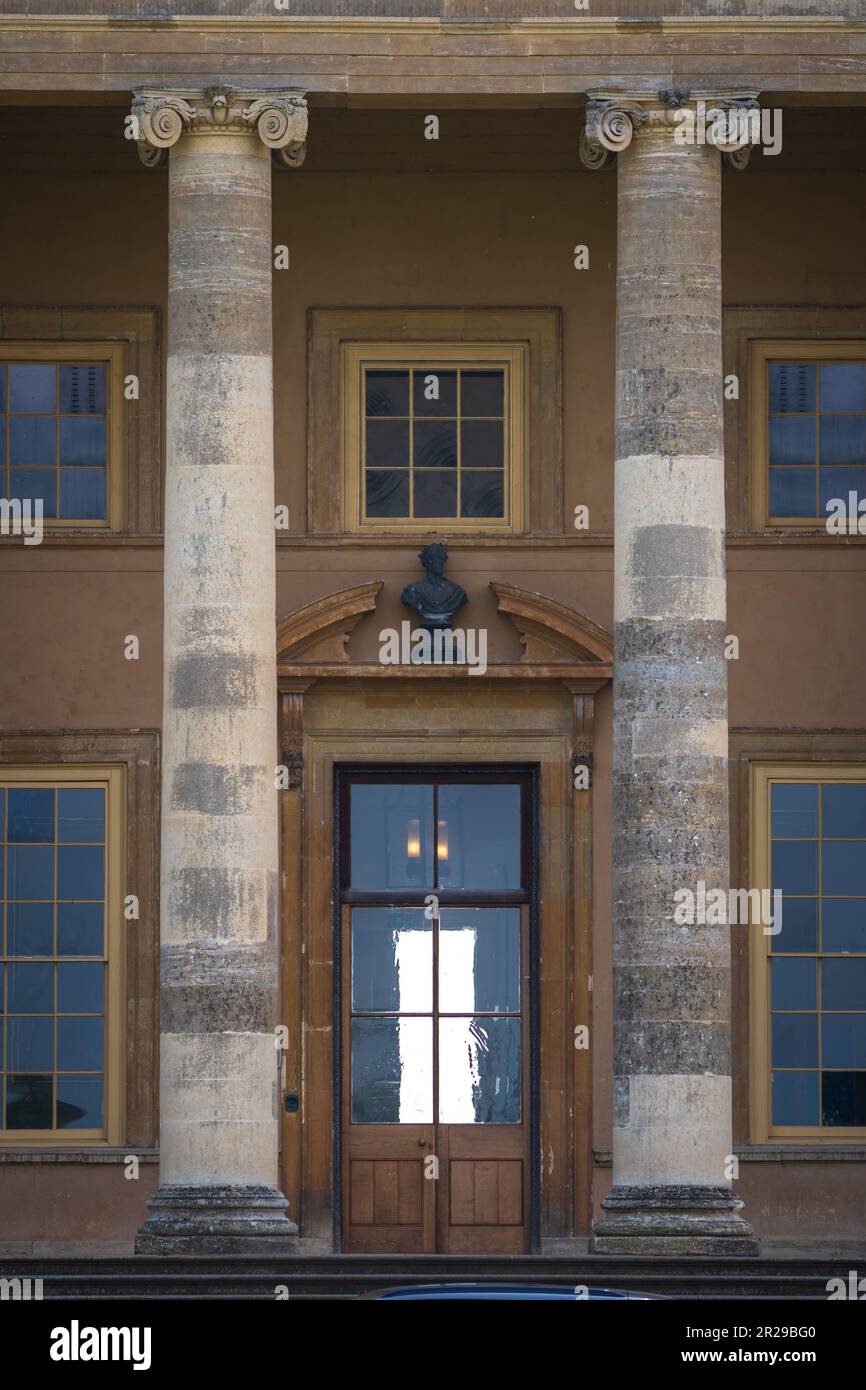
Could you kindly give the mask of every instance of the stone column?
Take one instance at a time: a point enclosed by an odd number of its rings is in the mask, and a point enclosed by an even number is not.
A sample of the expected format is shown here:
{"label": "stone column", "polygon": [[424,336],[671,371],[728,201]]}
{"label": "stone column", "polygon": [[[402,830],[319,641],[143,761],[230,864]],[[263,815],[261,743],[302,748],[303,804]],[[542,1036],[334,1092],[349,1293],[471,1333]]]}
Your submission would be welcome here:
{"label": "stone column", "polygon": [[136,1244],[140,1253],[252,1253],[290,1250],[297,1242],[278,1184],[278,1053],[275,1046],[278,992],[278,868],[274,482],[273,477],[271,151],[299,163],[306,129],[306,105],[295,93],[202,92],[139,92],[133,106],[142,158],[157,164],[169,149],[169,255],[161,858],[160,1185]]}
{"label": "stone column", "polygon": [[683,926],[674,922],[677,889],[729,888],[725,615],[725,537],[721,283],[721,153],[680,113],[698,110],[695,96],[677,94],[590,95],[584,160],[596,168],[611,151],[618,155],[618,200],[616,362],[614,772],[614,1078],[613,1189],[602,1204],[606,1217],[595,1224],[592,1248],[598,1253],[753,1254],[757,1248],[731,1187],[730,936],[728,924]]}

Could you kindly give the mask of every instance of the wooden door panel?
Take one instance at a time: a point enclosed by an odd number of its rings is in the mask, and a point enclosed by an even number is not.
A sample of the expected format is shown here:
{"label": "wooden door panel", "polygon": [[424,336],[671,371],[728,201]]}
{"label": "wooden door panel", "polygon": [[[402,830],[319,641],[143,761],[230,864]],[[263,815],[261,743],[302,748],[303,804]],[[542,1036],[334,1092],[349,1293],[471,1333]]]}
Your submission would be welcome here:
{"label": "wooden door panel", "polygon": [[345,1188],[344,1200],[346,1249],[356,1253],[431,1253],[435,1248],[435,1183],[425,1176],[425,1160],[434,1148],[434,1127],[410,1125],[388,1126],[355,1124],[348,1127],[344,1166]]}

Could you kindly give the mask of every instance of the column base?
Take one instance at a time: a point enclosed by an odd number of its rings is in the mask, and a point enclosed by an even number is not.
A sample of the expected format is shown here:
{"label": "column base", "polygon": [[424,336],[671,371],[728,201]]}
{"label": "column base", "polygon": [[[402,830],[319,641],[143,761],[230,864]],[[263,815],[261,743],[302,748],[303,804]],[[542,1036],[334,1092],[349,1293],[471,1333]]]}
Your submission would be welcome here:
{"label": "column base", "polygon": [[297,1226],[285,1216],[287,1200],[277,1189],[263,1186],[212,1185],[208,1186],[161,1186],[147,1205],[152,1214],[136,1234],[135,1253],[153,1255],[279,1255],[297,1252],[298,1243]]}
{"label": "column base", "polygon": [[744,1203],[728,1187],[661,1185],[616,1185],[602,1202],[606,1216],[594,1223],[590,1251],[596,1254],[672,1255],[754,1257],[759,1254],[760,1244],[751,1227],[738,1213]]}

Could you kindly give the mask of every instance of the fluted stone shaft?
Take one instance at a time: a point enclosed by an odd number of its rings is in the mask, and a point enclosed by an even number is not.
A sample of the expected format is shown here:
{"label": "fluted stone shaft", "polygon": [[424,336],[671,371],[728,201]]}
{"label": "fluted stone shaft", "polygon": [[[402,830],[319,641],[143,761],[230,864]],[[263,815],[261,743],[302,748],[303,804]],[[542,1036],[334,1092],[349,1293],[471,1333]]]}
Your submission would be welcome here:
{"label": "fluted stone shaft", "polygon": [[594,1239],[595,1250],[704,1253],[751,1233],[736,1213],[727,1167],[731,1153],[730,942],[728,925],[679,926],[674,920],[677,889],[729,888],[725,615],[725,523],[722,413],[720,155],[711,145],[677,143],[661,112],[639,125],[618,158],[615,534],[614,797],[614,1186]]}
{"label": "fluted stone shaft", "polygon": [[271,286],[271,151],[248,124],[224,129],[200,121],[175,138],[169,162],[169,255],[161,862],[160,1188],[138,1242],[139,1250],[232,1250],[293,1237],[277,1177],[277,1078],[278,921],[277,746]]}

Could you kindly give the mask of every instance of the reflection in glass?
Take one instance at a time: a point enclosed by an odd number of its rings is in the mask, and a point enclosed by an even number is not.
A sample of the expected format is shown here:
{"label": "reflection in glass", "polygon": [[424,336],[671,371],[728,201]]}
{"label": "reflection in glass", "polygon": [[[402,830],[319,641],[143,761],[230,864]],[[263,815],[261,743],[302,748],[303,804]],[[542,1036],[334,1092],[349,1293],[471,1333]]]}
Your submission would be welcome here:
{"label": "reflection in glass", "polygon": [[439,817],[448,824],[450,851],[447,865],[440,863],[440,882],[442,887],[494,891],[519,889],[521,885],[521,847],[520,826],[521,790],[519,784],[478,784],[456,783],[442,785],[439,794]]}
{"label": "reflection in glass", "polygon": [[822,1063],[827,1068],[858,1069],[866,1068],[866,1013],[848,1013],[844,1014],[827,1014],[822,1017]]}
{"label": "reflection in glass", "polygon": [[[405,888],[420,889],[433,886],[433,789],[430,785],[389,783],[354,784],[351,789],[351,888],[358,890],[391,890]],[[420,853],[414,852],[416,837]]]}
{"label": "reflection in glass", "polygon": [[353,1123],[385,1124],[390,1123],[431,1123],[433,1115],[432,1018],[403,1017],[399,1018],[354,1018],[351,1023],[351,1107]]}
{"label": "reflection in glass", "polygon": [[360,1011],[423,1013],[433,1009],[433,923],[425,917],[423,908],[355,908],[352,912],[352,1010]]}
{"label": "reflection in glass", "polygon": [[518,908],[442,908],[440,916],[439,970],[439,1008],[444,1013],[470,1013],[478,1011],[498,1013],[517,1013],[520,1008],[520,916]]}
{"label": "reflection in glass", "polygon": [[816,407],[816,366],[810,363],[774,362],[769,365],[770,383],[770,413],[803,413],[814,412]]}
{"label": "reflection in glass", "polygon": [[519,1123],[521,1109],[520,1086],[521,1043],[519,1018],[468,1017],[464,1018],[440,1018],[439,1028],[439,1122],[444,1123],[466,1124],[477,1123]]}

